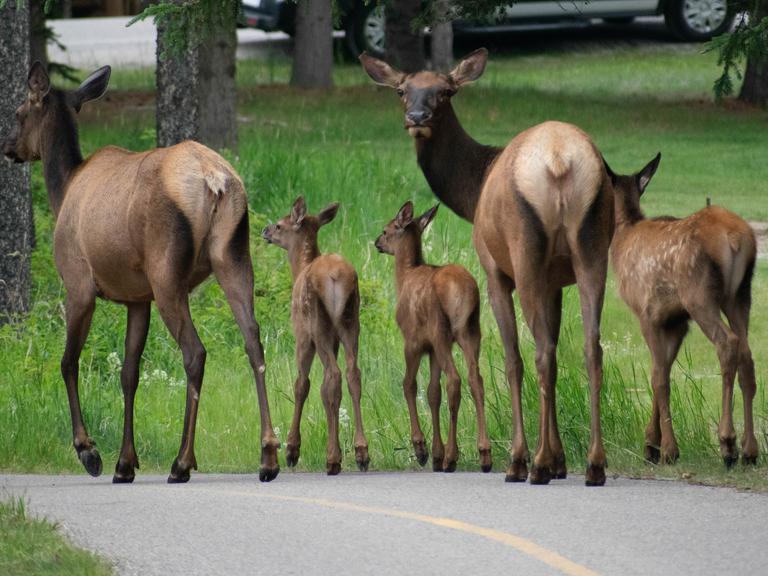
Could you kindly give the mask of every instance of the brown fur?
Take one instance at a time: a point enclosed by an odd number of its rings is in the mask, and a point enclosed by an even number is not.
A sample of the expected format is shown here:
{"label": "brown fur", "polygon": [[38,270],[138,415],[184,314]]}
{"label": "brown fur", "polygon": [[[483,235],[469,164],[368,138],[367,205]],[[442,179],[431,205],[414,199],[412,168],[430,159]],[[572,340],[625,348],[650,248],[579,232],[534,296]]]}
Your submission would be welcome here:
{"label": "brown fur", "polygon": [[83,424],[77,388],[78,360],[88,332],[97,296],[126,304],[128,311],[125,358],[121,378],[125,399],[123,444],[113,481],[132,482],[138,463],[133,442],[133,400],[138,383],[139,365],[147,334],[151,300],[155,301],[163,319],[182,350],[187,378],[187,402],[181,446],[168,481],[185,482],[197,464],[194,453],[195,425],[206,352],[191,321],[187,294],[213,271],[222,287],[246,341],[246,348],[256,381],[261,414],[262,480],[272,480],[279,471],[276,454],[279,444],[272,429],[264,379],[264,356],[253,311],[253,275],[247,239],[247,203],[242,181],[225,159],[195,141],[139,154],[108,145],[83,161],[78,144],[76,113],[84,102],[97,98],[106,90],[110,70],[107,66],[92,74],[75,92],[52,89],[43,67],[37,62],[29,72],[30,98],[19,108],[19,124],[4,145],[4,154],[18,161],[42,160],[50,201],[56,217],[54,240],[55,261],[66,290],[67,341],[62,364],[72,415],[74,445],[86,469],[96,476],[101,470],[101,460]]}
{"label": "brown fur", "polygon": [[[617,227],[611,251],[611,258],[622,297],[638,318],[653,359],[652,383],[653,391],[653,407],[651,419],[646,430],[645,456],[650,461],[675,462],[679,453],[672,426],[669,401],[670,371],[688,328],[688,320],[692,317],[716,347],[721,367],[723,390],[722,416],[718,432],[721,454],[728,467],[738,460],[738,451],[732,417],[733,384],[737,370],[744,400],[745,430],[742,439],[743,461],[755,464],[758,454],[758,446],[754,433],[752,404],[756,389],[754,366],[748,340],[748,326],[751,301],[751,279],[756,257],[756,239],[751,227],[735,214],[717,206],[708,207],[684,219],[645,219],[640,208],[640,197],[658,166],[660,155],[634,176],[613,176]],[[721,311],[726,315],[728,325],[721,319]]]}
{"label": "brown fur", "polygon": [[[406,372],[403,385],[410,415],[412,440],[417,459],[422,466],[429,458],[416,409],[416,377],[421,358],[429,354],[431,374],[428,395],[433,425],[433,470],[451,472],[455,470],[458,457],[458,450],[456,437],[458,412],[460,401],[460,377],[453,361],[451,349],[454,342],[458,343],[464,354],[469,374],[469,382],[476,408],[478,423],[478,446],[481,468],[485,472],[490,471],[492,466],[489,440],[486,431],[483,381],[479,371],[479,357],[481,338],[479,319],[479,291],[474,279],[465,268],[457,265],[434,266],[423,263],[421,247],[421,235],[434,216],[437,206],[414,220],[412,203],[407,202],[375,242],[381,252],[395,255],[396,264],[397,304],[396,318],[405,342]],[[445,373],[450,419],[447,449],[443,444],[440,429],[439,410],[441,397],[440,380],[441,371]]]}
{"label": "brown fur", "polygon": [[562,287],[574,283],[578,284],[586,339],[585,354],[589,376],[592,420],[586,483],[599,486],[605,482],[605,457],[600,428],[599,398],[602,381],[602,354],[599,329],[607,269],[608,249],[613,229],[613,199],[600,154],[586,134],[573,125],[548,121],[518,134],[504,149],[480,145],[463,130],[450,102],[459,87],[478,78],[484,70],[488,52],[481,48],[467,57],[449,75],[427,72],[407,75],[368,55],[361,56],[362,65],[375,81],[397,89],[405,108],[405,124],[414,139],[418,161],[434,193],[460,216],[474,223],[473,242],[488,277],[488,293],[504,343],[507,378],[511,389],[515,428],[507,481],[525,481],[529,455],[523,427],[521,391],[523,370],[511,293],[517,287],[525,319],[536,341],[536,360],[540,390],[540,435],[530,480],[541,484],[566,475],[565,458],[557,427],[555,403],[556,349],[560,326]]}
{"label": "brown fur", "polygon": [[365,472],[369,464],[368,444],[364,434],[360,407],[361,395],[360,371],[357,364],[359,332],[359,309],[360,301],[357,275],[353,267],[338,254],[320,254],[317,241],[318,229],[335,218],[339,203],[330,204],[316,216],[307,214],[304,199],[300,196],[295,202],[290,214],[264,229],[263,238],[287,250],[292,269],[293,283],[291,316],[296,343],[296,360],[299,372],[295,384],[295,408],[286,449],[286,458],[289,466],[295,466],[299,459],[301,446],[300,423],[303,406],[309,391],[309,373],[315,354],[319,355],[324,368],[324,377],[321,394],[326,412],[328,429],[327,461],[326,468],[329,475],[339,474],[341,467],[341,450],[339,442],[339,411],[341,399],[341,374],[337,362],[339,343],[343,344],[347,366],[347,383],[353,402],[355,422],[355,456],[358,467]]}

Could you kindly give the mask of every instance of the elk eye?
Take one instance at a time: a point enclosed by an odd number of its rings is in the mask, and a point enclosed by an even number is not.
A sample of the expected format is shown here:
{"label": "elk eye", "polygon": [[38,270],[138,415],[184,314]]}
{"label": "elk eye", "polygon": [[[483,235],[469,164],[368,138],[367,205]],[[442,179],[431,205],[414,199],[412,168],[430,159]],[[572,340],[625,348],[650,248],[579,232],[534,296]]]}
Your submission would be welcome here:
{"label": "elk eye", "polygon": [[275,224],[275,228],[276,230],[280,230],[281,229],[281,225],[278,223],[279,224]]}
{"label": "elk eye", "polygon": [[404,90],[402,88],[398,88],[396,91],[398,96],[401,97],[404,95]]}

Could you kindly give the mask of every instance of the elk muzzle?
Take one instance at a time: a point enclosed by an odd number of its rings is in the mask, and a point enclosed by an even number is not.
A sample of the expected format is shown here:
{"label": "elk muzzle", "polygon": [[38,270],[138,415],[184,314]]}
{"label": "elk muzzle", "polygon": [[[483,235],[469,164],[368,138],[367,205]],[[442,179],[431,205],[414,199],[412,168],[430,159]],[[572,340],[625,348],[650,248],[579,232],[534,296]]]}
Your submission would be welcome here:
{"label": "elk muzzle", "polygon": [[7,138],[3,143],[2,149],[3,155],[9,159],[14,161],[14,163],[22,163],[24,159],[21,159],[17,153],[16,148],[16,140],[12,138]]}
{"label": "elk muzzle", "polygon": [[405,117],[405,127],[413,138],[429,138],[431,135],[431,127],[429,126],[429,122],[432,118],[433,115],[431,111],[425,108],[420,108],[416,109],[407,110]]}
{"label": "elk muzzle", "polygon": [[271,244],[272,242],[272,226],[266,226],[262,231],[262,238]]}

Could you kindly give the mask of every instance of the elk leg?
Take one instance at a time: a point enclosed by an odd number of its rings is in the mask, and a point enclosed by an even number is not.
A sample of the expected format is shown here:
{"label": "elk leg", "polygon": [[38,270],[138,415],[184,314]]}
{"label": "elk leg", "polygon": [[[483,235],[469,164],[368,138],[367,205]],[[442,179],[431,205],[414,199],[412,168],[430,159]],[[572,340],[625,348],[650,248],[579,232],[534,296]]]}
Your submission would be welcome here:
{"label": "elk leg", "polygon": [[421,352],[416,350],[410,349],[406,345],[405,352],[405,374],[403,382],[404,395],[408,406],[411,430],[411,438],[414,449],[415,456],[420,466],[424,466],[428,458],[428,452],[426,448],[425,439],[419,423],[416,403],[417,389],[417,374],[421,356]]}
{"label": "elk leg", "polygon": [[733,402],[733,387],[738,363],[739,343],[739,338],[721,319],[719,306],[712,301],[686,307],[692,318],[699,325],[706,336],[716,347],[722,375],[722,414],[718,432],[720,447],[720,452],[726,466],[730,467],[738,461],[738,450],[732,416]]}
{"label": "elk leg", "polygon": [[342,394],[341,389],[341,373],[337,361],[336,352],[338,348],[338,343],[325,340],[316,342],[317,351],[324,368],[324,377],[321,389],[321,395],[326,414],[328,433],[326,464],[327,475],[338,475],[341,470],[341,450],[339,440],[339,412]]}
{"label": "elk leg", "polygon": [[445,448],[442,439],[440,420],[441,388],[441,369],[434,351],[431,351],[429,355],[430,363],[430,379],[427,392],[432,419],[433,431],[432,449],[433,471],[438,472],[443,470],[443,464],[445,456]]}
{"label": "elk leg", "polygon": [[361,397],[362,393],[361,374],[357,362],[360,330],[358,313],[356,309],[347,316],[351,319],[341,327],[340,336],[344,347],[347,383],[353,406],[355,430],[354,446],[355,450],[355,459],[359,470],[367,471],[370,461],[368,449],[368,443],[364,433],[361,408]]}
{"label": "elk leg", "polygon": [[[565,479],[567,476],[567,468],[565,455],[560,435],[557,421],[556,394],[556,381],[552,387],[551,394],[548,395],[549,403],[548,407],[550,420],[549,433],[550,446],[553,453],[553,466],[551,472],[553,479]],[[562,311],[562,290],[557,290],[553,298],[548,300],[548,316],[554,341],[555,347],[558,345]]]}
{"label": "elk leg", "polygon": [[458,415],[461,397],[460,385],[461,381],[451,353],[451,341],[436,342],[435,353],[442,370],[446,375],[446,392],[450,417],[448,437],[443,465],[443,472],[454,472],[458,461],[457,427]]}
{"label": "elk leg", "polygon": [[276,436],[272,425],[265,381],[266,370],[263,347],[260,338],[260,328],[255,319],[253,301],[253,272],[247,242],[239,249],[245,253],[239,254],[237,259],[231,256],[212,257],[213,271],[226,296],[236,321],[244,338],[246,351],[255,379],[260,415],[261,441],[261,461],[259,477],[262,482],[267,482],[276,478],[279,472],[277,453],[280,443]]}
{"label": "elk leg", "polygon": [[206,356],[206,351],[195,329],[190,315],[187,292],[183,287],[173,290],[155,290],[156,302],[163,321],[181,349],[187,381],[187,391],[184,424],[180,448],[168,478],[168,483],[183,483],[189,481],[191,468],[198,469],[194,451],[195,429]]}
{"label": "elk leg", "polygon": [[584,352],[590,383],[591,437],[587,460],[587,466],[585,483],[589,486],[602,486],[605,482],[606,457],[602,437],[600,414],[600,393],[603,381],[603,372],[602,361],[603,353],[600,341],[600,323],[604,297],[607,272],[607,258],[600,258],[590,254],[580,256],[573,265],[579,292],[585,340]]}
{"label": "elk leg", "polygon": [[510,459],[505,478],[506,482],[525,482],[528,476],[528,463],[530,456],[523,424],[522,397],[523,365],[519,350],[517,327],[512,296],[513,285],[512,280],[497,271],[489,271],[487,275],[488,283],[488,295],[500,333],[505,353],[504,357],[506,377],[510,391],[513,414],[514,428],[510,453]]}
{"label": "elk leg", "polygon": [[91,294],[82,298],[71,297],[69,289],[66,301],[66,344],[61,363],[61,372],[66,386],[70,409],[73,434],[73,444],[81,463],[90,475],[96,477],[100,475],[102,470],[102,461],[93,441],[88,435],[83,421],[79,398],[78,384],[79,370],[79,359],[89,331],[95,304],[95,295]]}
{"label": "elk leg", "polygon": [[670,405],[670,371],[687,331],[687,320],[682,320],[665,327],[652,325],[646,321],[641,321],[641,327],[645,338],[651,352],[653,364],[652,371],[653,406],[651,421],[646,431],[646,442],[645,455],[649,460],[656,455],[658,461],[664,464],[674,463],[679,457],[679,451],[673,429]]}
{"label": "elk leg", "polygon": [[463,352],[467,366],[469,384],[475,406],[478,426],[478,437],[477,444],[482,472],[490,472],[492,465],[490,442],[487,434],[484,401],[484,384],[479,368],[479,359],[481,338],[480,333],[479,318],[474,321],[470,320],[469,324],[457,332],[457,341]]}
{"label": "elk leg", "polygon": [[135,470],[139,468],[139,463],[136,453],[134,442],[133,422],[134,416],[134,399],[139,381],[139,372],[141,357],[145,345],[148,332],[151,306],[149,302],[144,303],[132,303],[127,305],[128,312],[124,359],[121,374],[121,384],[124,396],[124,421],[122,445],[119,457],[113,478],[113,483],[131,483],[135,476]]}
{"label": "elk leg", "polygon": [[754,431],[753,408],[753,400],[756,393],[756,385],[754,364],[748,340],[748,326],[750,306],[750,302],[748,300],[741,302],[736,302],[725,310],[729,323],[739,339],[738,373],[740,386],[743,398],[744,414],[744,434],[742,438],[742,460],[744,464],[756,464],[759,451],[757,440]]}
{"label": "elk leg", "polygon": [[300,456],[301,440],[300,425],[303,408],[309,392],[310,386],[309,374],[315,353],[314,345],[309,338],[297,338],[295,354],[298,372],[294,387],[294,411],[290,430],[287,438],[286,455],[286,462],[289,467],[294,467],[298,462]]}

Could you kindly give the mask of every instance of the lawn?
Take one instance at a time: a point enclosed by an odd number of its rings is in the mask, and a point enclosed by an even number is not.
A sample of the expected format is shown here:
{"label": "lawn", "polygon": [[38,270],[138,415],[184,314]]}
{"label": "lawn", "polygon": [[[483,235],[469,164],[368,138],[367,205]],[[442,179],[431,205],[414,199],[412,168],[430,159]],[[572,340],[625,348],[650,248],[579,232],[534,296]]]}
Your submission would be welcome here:
{"label": "lawn", "polygon": [[[405,200],[412,199],[420,211],[436,202],[417,166],[395,94],[372,85],[357,65],[337,66],[335,90],[328,92],[298,92],[285,86],[290,64],[277,59],[240,65],[240,145],[237,155],[228,155],[246,183],[251,206],[251,245],[255,268],[257,318],[261,324],[273,421],[284,442],[293,410],[293,341],[289,324],[290,271],[283,251],[260,240],[261,227],[286,213],[296,195],[304,194],[313,213],[335,199],[342,205],[339,215],[320,235],[321,250],[343,253],[359,271],[362,295],[361,367],[363,374],[363,413],[373,470],[419,468],[412,456],[407,411],[402,393],[402,340],[394,320],[393,260],[375,251],[372,241]],[[467,131],[483,143],[502,145],[527,126],[549,119],[573,122],[589,133],[617,173],[638,170],[660,150],[664,155],[660,169],[643,200],[647,215],[685,215],[704,206],[707,197],[751,220],[768,220],[766,172],[768,113],[711,103],[710,87],[718,72],[713,55],[701,55],[696,47],[670,45],[668,49],[588,51],[492,58],[484,77],[455,96],[454,105]],[[643,429],[649,412],[649,357],[635,320],[619,299],[610,278],[604,315],[605,378],[602,420],[611,473],[671,476],[685,475],[739,484],[768,486],[768,467],[721,473],[715,434],[720,408],[720,380],[716,354],[697,328],[691,331],[675,368],[672,397],[674,421],[682,456],[677,467],[653,467],[642,462]],[[63,291],[52,263],[50,240],[53,226],[38,165],[33,174],[38,246],[33,257],[33,308],[25,324],[0,330],[0,427],[8,440],[0,444],[0,470],[82,472],[71,446],[69,412],[58,368],[64,342]],[[251,472],[258,468],[258,418],[254,387],[241,339],[217,284],[207,281],[192,298],[192,313],[208,354],[195,449],[201,471]],[[137,447],[143,470],[168,470],[180,442],[185,390],[181,355],[155,312],[146,349],[136,407]],[[85,420],[105,459],[105,474],[115,465],[122,427],[122,393],[118,380],[125,322],[123,307],[105,302],[98,305],[90,337],[81,359],[80,386]],[[87,154],[109,143],[139,150],[154,145],[154,120],[151,97],[141,91],[151,86],[151,71],[117,72],[106,100],[88,105],[82,115],[81,144]],[[577,294],[570,288],[566,293],[559,351],[558,408],[561,430],[571,470],[583,471],[589,431],[588,388],[582,357],[582,336]],[[495,470],[504,470],[511,429],[511,413],[499,336],[486,298],[482,298],[482,369]],[[768,451],[768,356],[762,343],[768,336],[768,262],[760,261],[755,278],[751,337],[759,388],[755,408],[761,452]],[[485,279],[470,242],[471,227],[443,207],[426,237],[425,254],[430,263],[461,262],[476,276],[484,292]],[[322,375],[316,362],[304,418],[301,470],[324,470],[325,418],[318,390]],[[524,404],[529,445],[535,447],[538,411],[532,340],[518,313],[525,366]],[[459,426],[461,469],[476,469],[474,408],[465,382]],[[346,390],[341,421],[345,471],[354,469],[351,408]],[[424,368],[420,376],[419,408],[424,426],[428,422]],[[737,431],[741,424],[740,393],[736,393]]]}

